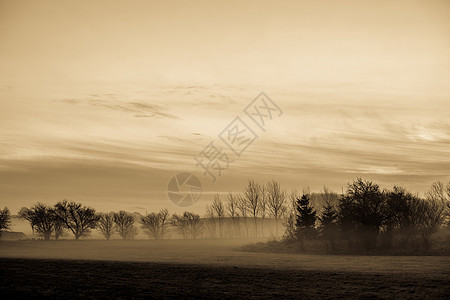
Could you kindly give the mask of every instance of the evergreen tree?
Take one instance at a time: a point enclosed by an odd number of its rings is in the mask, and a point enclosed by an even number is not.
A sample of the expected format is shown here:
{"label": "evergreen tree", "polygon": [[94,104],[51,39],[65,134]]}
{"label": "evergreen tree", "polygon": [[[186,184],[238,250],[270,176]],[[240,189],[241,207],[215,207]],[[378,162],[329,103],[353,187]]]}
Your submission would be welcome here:
{"label": "evergreen tree", "polygon": [[296,229],[295,233],[296,239],[300,241],[302,248],[304,248],[304,240],[307,239],[314,238],[316,235],[315,225],[316,219],[316,212],[312,206],[311,203],[309,194],[303,194],[301,198],[297,198],[296,205]]}
{"label": "evergreen tree", "polygon": [[[334,205],[332,205],[330,201],[327,201],[324,206],[321,214],[319,218],[320,224],[320,231],[321,237],[330,242],[332,250],[335,250],[334,241],[338,232],[337,219],[338,221],[338,215]],[[327,247],[328,249],[328,244]]]}

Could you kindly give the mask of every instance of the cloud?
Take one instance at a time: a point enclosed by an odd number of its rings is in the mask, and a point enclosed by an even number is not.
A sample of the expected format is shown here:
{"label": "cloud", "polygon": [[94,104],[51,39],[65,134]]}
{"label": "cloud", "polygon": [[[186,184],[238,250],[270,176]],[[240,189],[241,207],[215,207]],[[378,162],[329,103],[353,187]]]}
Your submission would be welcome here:
{"label": "cloud", "polygon": [[148,103],[144,101],[140,100],[117,100],[118,94],[106,94],[102,95],[96,94],[91,94],[87,97],[82,99],[68,98],[62,99],[61,102],[72,105],[87,105],[95,107],[102,109],[106,109],[129,113],[133,114],[137,117],[142,117],[167,118],[176,119],[176,116],[168,112],[168,109],[161,105]]}

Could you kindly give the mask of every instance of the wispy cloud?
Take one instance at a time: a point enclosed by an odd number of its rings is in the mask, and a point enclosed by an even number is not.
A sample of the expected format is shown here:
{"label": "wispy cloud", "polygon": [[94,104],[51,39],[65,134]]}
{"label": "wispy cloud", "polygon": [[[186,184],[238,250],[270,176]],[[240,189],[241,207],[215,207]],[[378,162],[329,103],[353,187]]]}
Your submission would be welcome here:
{"label": "wispy cloud", "polygon": [[72,105],[88,105],[96,108],[113,110],[120,111],[126,113],[130,113],[137,117],[150,117],[161,118],[165,117],[174,119],[178,117],[168,112],[167,108],[161,105],[154,104],[145,102],[141,100],[118,100],[116,94],[104,94],[106,95],[91,94],[90,96],[84,99],[79,99],[69,98],[63,99],[60,101]]}

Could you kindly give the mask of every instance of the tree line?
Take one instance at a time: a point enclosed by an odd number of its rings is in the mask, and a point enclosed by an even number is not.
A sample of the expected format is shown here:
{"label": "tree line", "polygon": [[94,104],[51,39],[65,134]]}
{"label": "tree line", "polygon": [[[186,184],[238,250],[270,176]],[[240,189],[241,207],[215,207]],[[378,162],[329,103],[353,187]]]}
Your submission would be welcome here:
{"label": "tree line", "polygon": [[[223,198],[218,193],[207,207],[204,217],[187,211],[182,214],[172,214],[166,209],[144,215],[134,214],[123,211],[107,213],[98,213],[94,209],[79,203],[63,200],[51,206],[39,202],[29,208],[22,208],[17,216],[28,221],[34,233],[46,240],[51,238],[58,239],[69,232],[77,239],[88,236],[95,228],[108,240],[117,235],[123,239],[132,239],[136,237],[140,228],[152,239],[165,239],[168,228],[176,230],[180,237],[187,239],[212,238],[260,237],[265,236],[279,237],[283,235],[286,241],[297,242],[301,248],[305,248],[305,242],[322,240],[332,251],[345,240],[349,247],[361,246],[367,248],[383,247],[387,248],[399,245],[429,246],[431,236],[444,224],[448,223],[450,184],[434,183],[423,198],[413,194],[400,187],[395,187],[391,190],[382,189],[375,183],[358,178],[348,185],[346,192],[339,195],[325,188],[321,193],[312,193],[305,189],[302,193],[293,192],[287,193],[276,181],[260,184],[250,179],[241,193],[229,193]],[[0,230],[9,229],[11,223],[9,209],[0,210]]]}
{"label": "tree line", "polygon": [[410,249],[429,249],[431,236],[444,226],[449,225],[450,197],[450,183],[446,187],[440,182],[434,182],[424,199],[400,187],[395,187],[391,190],[383,189],[376,183],[359,178],[348,185],[346,193],[339,196],[333,193],[329,194],[323,206],[317,210],[311,203],[310,193],[305,193],[294,199],[294,208],[286,223],[286,240],[297,242],[301,248],[305,249],[305,242],[321,240],[326,242],[328,250],[336,250],[336,244],[342,245],[346,241],[346,248],[355,248],[372,249],[377,248],[390,249],[396,247],[404,247]]}

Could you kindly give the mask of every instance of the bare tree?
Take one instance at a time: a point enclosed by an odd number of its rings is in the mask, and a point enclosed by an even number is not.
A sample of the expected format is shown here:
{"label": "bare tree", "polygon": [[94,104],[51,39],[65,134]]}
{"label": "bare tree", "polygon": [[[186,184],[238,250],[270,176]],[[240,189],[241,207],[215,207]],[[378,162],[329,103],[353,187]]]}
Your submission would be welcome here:
{"label": "bare tree", "polygon": [[163,239],[164,235],[164,232],[166,228],[167,224],[166,222],[168,214],[168,209],[164,209],[159,212],[160,213],[155,213],[153,212],[144,217],[141,217],[141,223],[145,233],[147,233],[151,238],[158,239]]}
{"label": "bare tree", "polygon": [[167,228],[167,224],[169,213],[170,212],[166,209],[161,209],[159,213],[160,219],[160,223],[161,227],[160,232],[160,238],[163,239],[164,239],[164,235]]}
{"label": "bare tree", "polygon": [[215,212],[212,206],[212,204],[208,205],[207,204],[206,211],[207,220],[205,223],[206,228],[209,233],[209,235],[211,238],[215,238],[216,236],[217,227],[216,222],[216,217]]}
{"label": "bare tree", "polygon": [[448,182],[446,187],[447,195],[447,200],[448,198],[446,205],[446,224],[450,226],[450,182]]}
{"label": "bare tree", "polygon": [[57,203],[54,210],[57,220],[63,224],[65,228],[69,229],[74,235],[77,240],[81,237],[86,236],[90,234],[90,230],[96,227],[99,218],[96,214],[94,209],[84,206],[80,203],[70,202],[64,200]]}
{"label": "bare tree", "polygon": [[267,202],[269,214],[275,219],[275,226],[276,236],[278,236],[278,227],[279,219],[283,216],[286,211],[286,206],[287,196],[285,191],[281,190],[279,183],[275,181],[272,181],[267,184]]}
{"label": "bare tree", "polygon": [[134,217],[129,213],[124,211],[118,211],[120,212],[114,214],[114,221],[116,229],[116,230],[120,236],[124,239],[134,239],[138,233],[138,229],[134,226],[135,221]]}
{"label": "bare tree", "polygon": [[239,215],[238,214],[238,199],[231,193],[230,192],[227,196],[226,209],[227,212],[231,218],[232,219],[233,233],[234,236],[238,235],[237,219]]}
{"label": "bare tree", "polygon": [[283,238],[286,240],[295,240],[296,226],[296,218],[297,196],[295,196],[299,193],[295,190],[289,194],[289,196],[287,204],[287,211],[285,219],[283,223],[283,224],[285,228],[285,232]]}
{"label": "bare tree", "polygon": [[107,240],[111,240],[110,239],[113,234],[115,228],[114,217],[114,213],[101,213],[103,214],[99,214],[98,228],[103,235],[104,235]]}
{"label": "bare tree", "polygon": [[247,238],[249,234],[248,229],[247,219],[248,215],[248,207],[246,198],[241,195],[238,194],[236,197],[237,199],[237,210],[238,208],[240,218],[242,219],[244,224],[246,234]]}
{"label": "bare tree", "polygon": [[184,212],[184,214],[182,215],[173,214],[171,220],[171,224],[177,228],[182,235],[185,240],[189,237],[196,239],[200,233],[202,228],[202,224],[199,215],[189,212]]}
{"label": "bare tree", "polygon": [[437,201],[446,202],[447,200],[446,189],[444,185],[441,181],[437,181],[432,184],[429,190],[425,192],[425,197],[430,200]]}
{"label": "bare tree", "polygon": [[257,217],[258,217],[261,206],[260,202],[262,201],[261,198],[262,198],[261,193],[261,188],[259,184],[258,184],[253,180],[249,180],[247,187],[244,190],[244,197],[245,197],[248,208],[252,216],[254,221],[255,231],[255,236],[258,236],[257,225]]}
{"label": "bare tree", "polygon": [[41,203],[36,203],[33,207],[29,208],[22,208],[19,213],[19,217],[26,220],[30,222],[33,233],[35,232],[45,240],[49,240],[55,228],[55,223],[56,219],[55,217],[54,210],[50,207],[46,205]]}
{"label": "bare tree", "polygon": [[188,228],[188,224],[187,220],[182,216],[184,215],[179,215],[175,213],[176,214],[173,214],[170,220],[170,222],[172,225],[172,226],[176,227],[179,232],[180,232],[184,239],[187,239],[188,237],[188,233],[189,229]]}
{"label": "bare tree", "polygon": [[448,182],[447,183],[446,188],[447,198],[450,198],[450,181]]}
{"label": "bare tree", "polygon": [[443,202],[436,200],[429,199],[427,200],[422,200],[420,212],[421,220],[419,228],[422,238],[423,246],[427,249],[430,245],[430,238],[432,234],[436,232],[444,220],[445,207]]}
{"label": "bare tree", "polygon": [[322,199],[322,204],[325,206],[329,204],[335,205],[334,204],[338,202],[339,197],[337,193],[333,192],[328,188],[325,186],[324,185],[323,191],[320,195],[321,201]]}
{"label": "bare tree", "polygon": [[200,217],[200,215],[189,212],[185,212],[182,217],[187,221],[188,227],[188,232],[190,236],[194,239],[198,237],[201,232],[202,228],[202,223]]}
{"label": "bare tree", "polygon": [[2,210],[0,210],[0,237],[2,233],[2,231],[6,230],[10,230],[11,221],[11,217],[9,209],[6,207]]}
{"label": "bare tree", "polygon": [[426,199],[427,199],[435,203],[438,202],[444,207],[444,213],[443,222],[447,224],[450,224],[450,182],[448,182],[446,187],[443,182],[439,181],[437,181],[432,184],[430,188],[425,194]]}
{"label": "bare tree", "polygon": [[213,202],[211,206],[211,208],[214,212],[217,217],[218,217],[219,231],[219,237],[222,238],[223,234],[223,225],[225,214],[225,207],[223,203],[218,194],[216,194]]}
{"label": "bare tree", "polygon": [[267,201],[266,190],[264,185],[261,185],[259,186],[260,190],[260,199],[258,204],[259,206],[258,213],[261,219],[261,228],[260,232],[263,237],[264,235],[264,222],[267,214],[268,204],[267,206]]}
{"label": "bare tree", "polygon": [[54,228],[54,236],[56,240],[57,240],[61,237],[66,235],[66,230],[64,222],[62,222],[62,220],[55,215]]}

